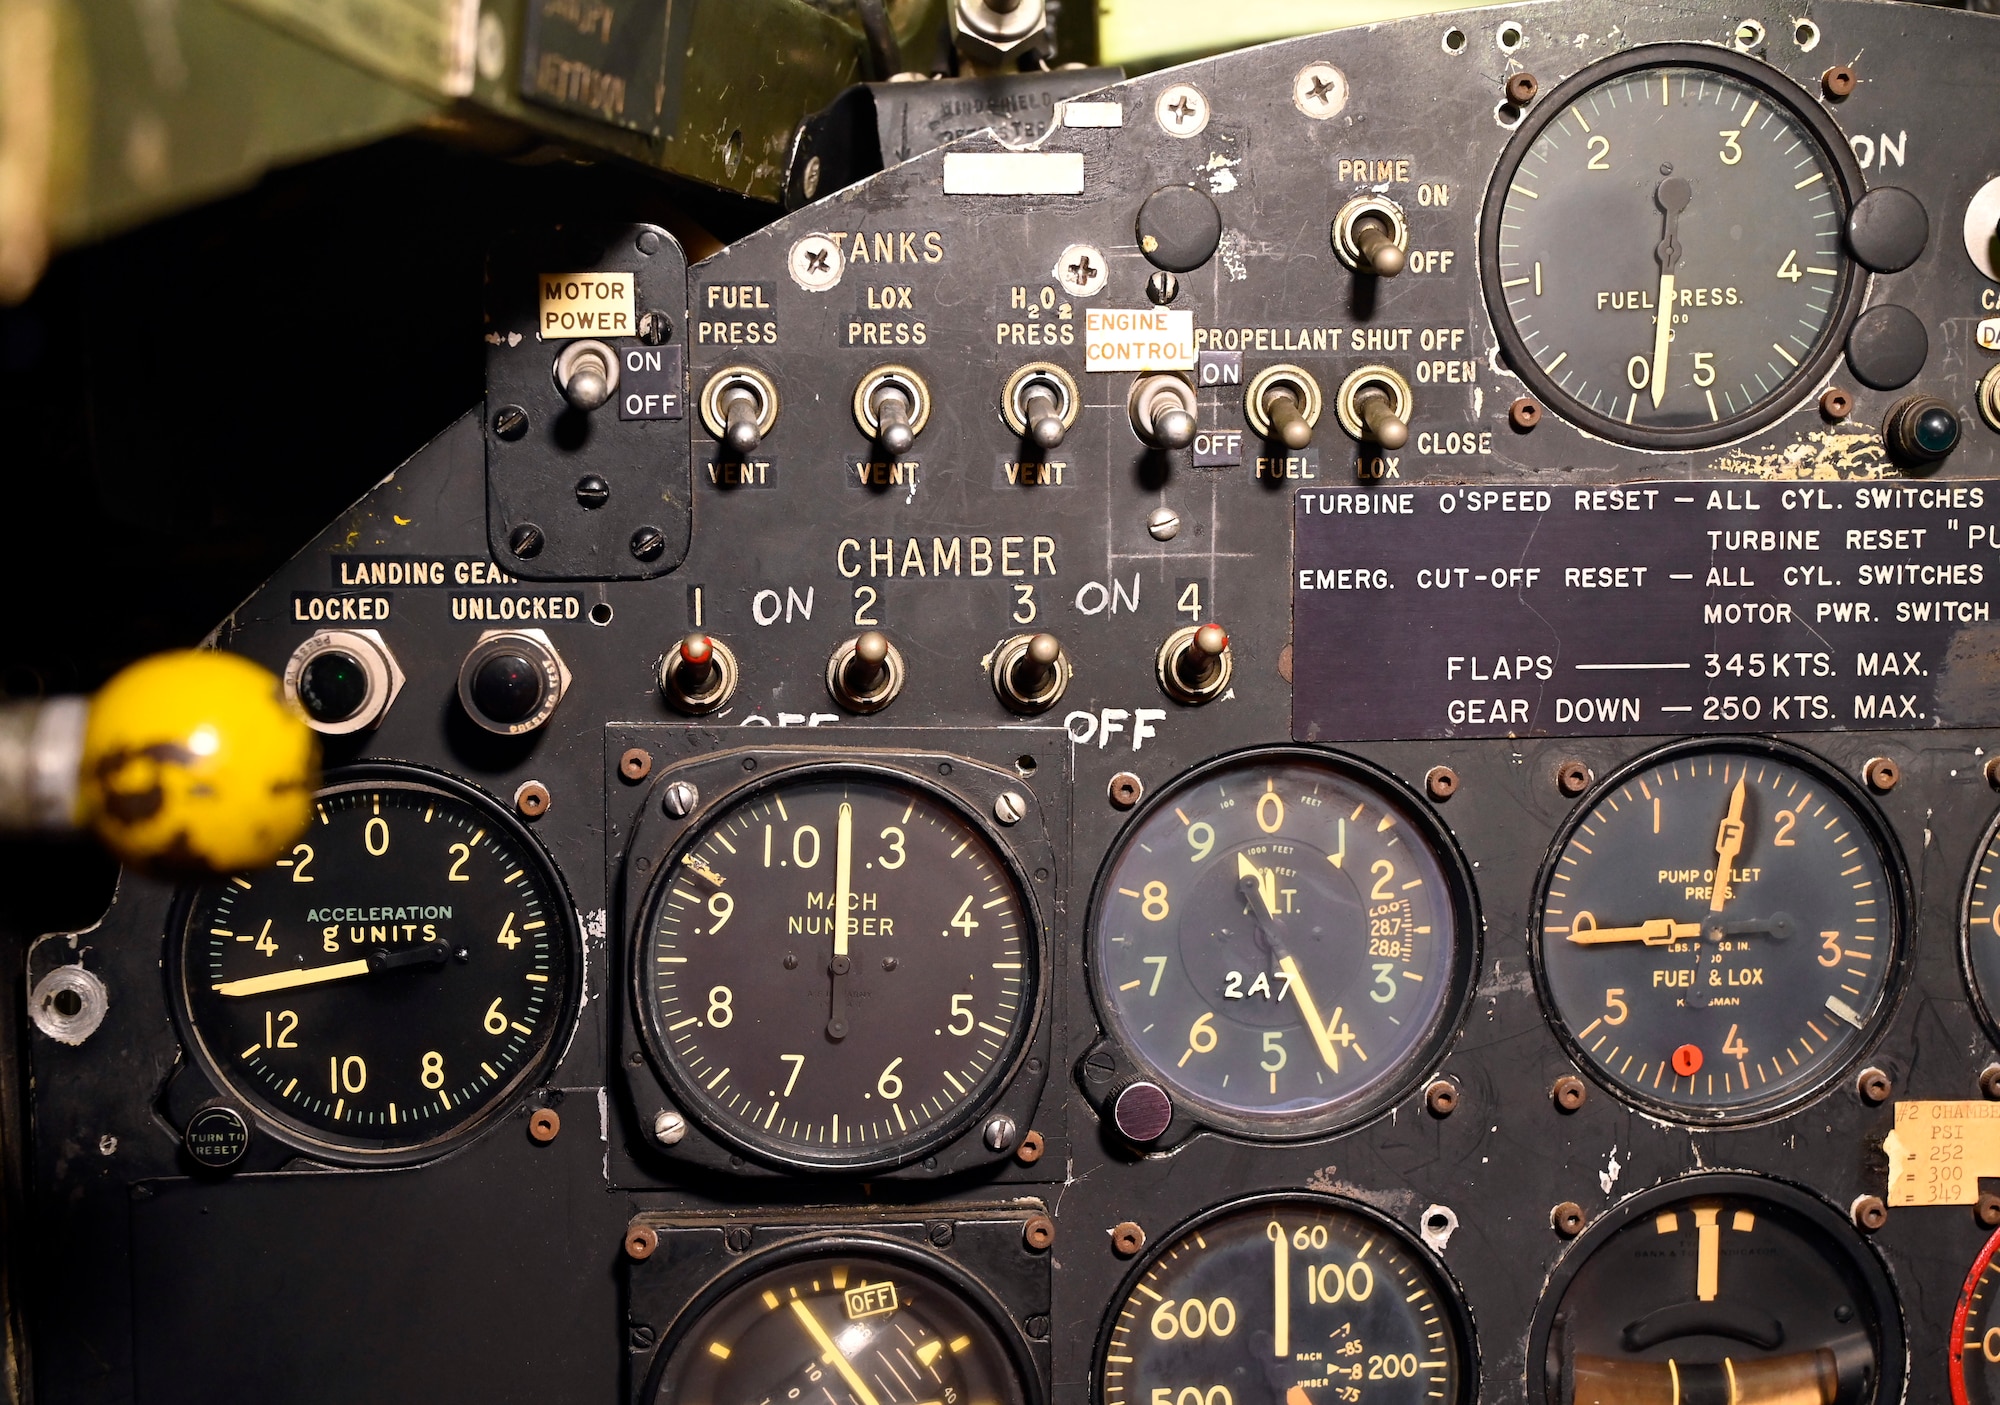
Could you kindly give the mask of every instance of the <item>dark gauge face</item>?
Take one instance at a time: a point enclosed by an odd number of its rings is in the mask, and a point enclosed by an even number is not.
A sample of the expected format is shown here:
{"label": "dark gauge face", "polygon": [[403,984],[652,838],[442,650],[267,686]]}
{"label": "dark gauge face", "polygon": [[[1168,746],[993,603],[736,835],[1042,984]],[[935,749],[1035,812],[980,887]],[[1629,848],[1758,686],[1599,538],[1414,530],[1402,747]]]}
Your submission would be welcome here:
{"label": "dark gauge face", "polygon": [[1539,102],[1509,147],[1489,192],[1483,239],[1486,292],[1511,364],[1550,405],[1591,431],[1622,443],[1663,448],[1715,445],[1751,432],[1795,407],[1831,365],[1862,283],[1845,252],[1843,228],[1861,179],[1832,125],[1774,70],[1700,46],[1639,49],[1591,69]]}
{"label": "dark gauge face", "polygon": [[1301,1135],[1367,1116],[1418,1077],[1455,1017],[1474,958],[1468,890],[1447,844],[1386,779],[1315,753],[1285,750],[1245,754],[1198,770],[1170,788],[1123,837],[1100,880],[1088,943],[1092,980],[1106,1024],[1137,1062],[1206,1121],[1253,1135]]}
{"label": "dark gauge face", "polygon": [[1975,1002],[1990,1029],[2000,1028],[2000,879],[1995,876],[2000,869],[2000,817],[1989,828],[1968,880],[1964,906],[1962,941],[1964,958]]}
{"label": "dark gauge face", "polygon": [[975,1290],[944,1265],[927,1266],[915,1255],[885,1245],[881,1251],[830,1252],[786,1259],[760,1271],[753,1267],[704,1305],[678,1333],[651,1398],[660,1405],[927,1405],[1031,1405],[1017,1346],[1008,1345]]}
{"label": "dark gauge face", "polygon": [[185,919],[178,961],[183,1003],[199,1045],[226,1085],[278,1123],[315,1143],[378,1156],[425,1148],[483,1121],[543,1068],[569,1018],[579,943],[572,909],[553,870],[533,839],[494,804],[461,787],[399,771],[335,785],[317,796],[314,824],[278,865],[197,889]]}
{"label": "dark gauge face", "polygon": [[1537,1314],[1529,1357],[1531,1398],[1538,1405],[1586,1405],[1590,1402],[1770,1402],[1775,1405],[1870,1405],[1901,1400],[1904,1351],[1899,1312],[1889,1281],[1870,1251],[1841,1216],[1807,1193],[1754,1175],[1710,1174],[1679,1180],[1627,1199],[1578,1240],[1554,1275]]}
{"label": "dark gauge face", "polygon": [[1099,1405],[1329,1405],[1362,1400],[1376,1405],[1465,1400],[1472,1394],[1470,1336],[1456,1295],[1430,1256],[1387,1219],[1365,1208],[1325,1196],[1267,1196],[1214,1210],[1181,1229],[1129,1279],[1099,1346]]}
{"label": "dark gauge face", "polygon": [[1899,951],[1900,886],[1889,851],[1851,787],[1788,751],[1745,746],[1702,746],[1661,752],[1611,780],[1573,819],[1545,880],[1537,922],[1540,972],[1546,1002],[1577,1057],[1620,1095],[1673,1115],[1702,1120],[1753,1117],[1803,1097],[1830,1081],[1869,1041],[1883,1014]]}
{"label": "dark gauge face", "polygon": [[946,798],[905,779],[875,772],[815,770],[780,777],[712,817],[656,882],[636,976],[652,1046],[684,1106],[732,1142],[790,1164],[841,1167],[897,1164],[950,1137],[987,1103],[1011,1070],[1034,1019],[1040,940],[1015,870],[982,829]]}
{"label": "dark gauge face", "polygon": [[2000,1302],[2000,1268],[1994,1265],[1995,1250],[2000,1250],[2000,1232],[1990,1238],[1975,1261],[1963,1287],[1955,1313],[1949,1354],[1954,1405],[2000,1405],[2000,1314],[1994,1310]]}

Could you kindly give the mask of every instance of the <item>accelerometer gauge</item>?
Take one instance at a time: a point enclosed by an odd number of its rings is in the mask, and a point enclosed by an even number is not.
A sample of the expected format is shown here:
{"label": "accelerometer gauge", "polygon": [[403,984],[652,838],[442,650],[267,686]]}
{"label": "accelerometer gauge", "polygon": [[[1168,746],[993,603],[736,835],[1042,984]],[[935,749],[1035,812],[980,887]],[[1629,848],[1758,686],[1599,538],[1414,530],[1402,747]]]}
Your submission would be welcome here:
{"label": "accelerometer gauge", "polygon": [[1508,360],[1547,405],[1588,430],[1620,444],[1680,450],[1723,443],[1764,427],[1799,405],[1836,360],[1865,285],[1842,241],[1849,207],[1862,191],[1861,176],[1844,140],[1824,113],[1777,70],[1705,45],[1640,47],[1588,68],[1538,101],[1507,148],[1487,195],[1482,225],[1482,279]]}
{"label": "accelerometer gauge", "polygon": [[1974,1002],[1989,1030],[2000,1030],[2000,881],[1994,876],[2000,868],[2000,816],[1990,824],[1969,877],[1963,906],[1962,953]]}
{"label": "accelerometer gauge", "polygon": [[1902,1398],[1905,1349],[1897,1302],[1882,1266],[1842,1216],[1809,1193],[1757,1175],[1710,1173],[1674,1181],[1626,1199],[1577,1240],[1550,1280],[1535,1319],[1529,1354],[1530,1398],[1537,1405],[1632,1405],[1642,1402],[1727,1402],[1732,1405],[1887,1405]]}
{"label": "accelerometer gauge", "polygon": [[981,1289],[953,1266],[890,1242],[854,1239],[794,1252],[775,1250],[752,1261],[695,1302],[674,1330],[648,1398],[656,1405],[964,1405],[1035,1405],[1039,1395],[1022,1343]]}
{"label": "accelerometer gauge", "polygon": [[1108,1029],[1136,1062],[1203,1122],[1254,1136],[1300,1136],[1364,1118],[1396,1098],[1429,1067],[1455,1023],[1477,954],[1469,881],[1451,842],[1390,776],[1354,761],[1296,748],[1243,753],[1203,766],[1166,789],[1121,838],[1099,880],[1087,942],[1093,990]]}
{"label": "accelerometer gauge", "polygon": [[1328,1196],[1282,1193],[1243,1200],[1206,1212],[1177,1231],[1125,1283],[1100,1338],[1097,1360],[1098,1405],[1328,1405],[1359,1400],[1385,1405],[1470,1401],[1476,1383],[1469,1327],[1457,1293],[1438,1264],[1393,1222],[1370,1208]]}
{"label": "accelerometer gauge", "polygon": [[2000,1250],[2000,1232],[1995,1232],[1975,1260],[1961,1292],[1953,1320],[1949,1352],[1953,1405],[2000,1405],[2000,1313],[1995,1310],[2000,1303],[2000,1268],[1994,1265],[1995,1250]]}
{"label": "accelerometer gauge", "polygon": [[1742,743],[1675,746],[1643,759],[1605,784],[1571,821],[1545,874],[1534,927],[1543,998],[1574,1056],[1622,1097],[1689,1120],[1747,1119],[1772,1112],[1825,1086],[1869,1043],[1884,1016],[1900,945],[1901,867],[1858,792],[1789,747]]}
{"label": "accelerometer gauge", "polygon": [[303,1144],[384,1159],[431,1150],[498,1113],[544,1070],[569,1023],[580,945],[573,910],[554,868],[526,829],[480,793],[440,776],[398,766],[359,771],[318,793],[308,833],[274,866],[196,888],[186,904],[170,966],[193,1042],[222,1085]]}
{"label": "accelerometer gauge", "polygon": [[1013,863],[978,821],[946,795],[897,772],[822,766],[786,772],[727,802],[678,853],[654,884],[635,962],[636,993],[651,1049],[682,1107],[734,1145],[794,1167],[854,1169],[902,1164],[955,1135],[991,1101],[1016,1066],[1035,1017],[1041,953],[1036,918]]}

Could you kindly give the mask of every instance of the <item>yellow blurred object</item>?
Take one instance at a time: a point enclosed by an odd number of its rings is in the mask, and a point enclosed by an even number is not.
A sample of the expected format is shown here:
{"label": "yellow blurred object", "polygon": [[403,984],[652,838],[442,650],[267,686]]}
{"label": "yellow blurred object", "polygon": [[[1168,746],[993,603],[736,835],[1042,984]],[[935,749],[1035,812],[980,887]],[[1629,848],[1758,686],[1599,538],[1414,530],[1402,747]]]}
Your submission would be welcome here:
{"label": "yellow blurred object", "polygon": [[221,652],[189,650],[156,655],[120,671],[92,700],[85,728],[77,816],[128,866],[160,872],[225,872],[268,865],[296,839],[309,822],[319,767],[318,739],[284,695],[278,677],[245,658]]}
{"label": "yellow blurred object", "polygon": [[1225,6],[1206,0],[1098,0],[1099,62],[1144,71],[1166,61],[1178,61],[1295,35],[1367,24],[1463,7],[1463,0],[1237,0]]}

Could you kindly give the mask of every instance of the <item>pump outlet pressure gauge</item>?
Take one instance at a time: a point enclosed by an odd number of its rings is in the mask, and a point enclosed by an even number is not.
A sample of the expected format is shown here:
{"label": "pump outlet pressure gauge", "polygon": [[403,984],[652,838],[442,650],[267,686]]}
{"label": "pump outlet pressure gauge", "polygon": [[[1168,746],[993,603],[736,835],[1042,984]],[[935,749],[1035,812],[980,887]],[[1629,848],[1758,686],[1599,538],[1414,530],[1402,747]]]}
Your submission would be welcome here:
{"label": "pump outlet pressure gauge", "polygon": [[1371,1209],[1332,1197],[1288,1194],[1257,1197],[1216,1208],[1180,1228],[1127,1279],[1101,1336],[1097,1360],[1097,1405],[1197,1405],[1337,1405],[1358,1400],[1380,1405],[1457,1405],[1471,1398],[1476,1381],[1469,1329],[1455,1290],[1435,1260],[1391,1221]]}
{"label": "pump outlet pressure gauge", "polygon": [[681,1105],[725,1141],[788,1167],[850,1169],[901,1165],[957,1134],[990,1103],[1018,1063],[1036,1015],[1042,943],[1033,908],[1012,861],[981,823],[954,800],[903,773],[852,767],[796,768],[728,799],[681,848],[655,882],[635,958],[635,994],[652,1054]]}
{"label": "pump outlet pressure gauge", "polygon": [[571,1019],[580,945],[572,906],[553,867],[526,830],[484,795],[431,773],[387,766],[356,773],[316,795],[310,829],[276,866],[205,885],[188,896],[172,959],[180,1011],[214,1077],[292,1141],[361,1159],[394,1160],[429,1154],[497,1113],[547,1066]]}
{"label": "pump outlet pressure gauge", "polygon": [[1819,107],[1775,69],[1707,45],[1640,47],[1595,65],[1537,101],[1503,157],[1488,193],[1482,227],[1482,275],[1489,307],[1509,362],[1549,406],[1580,426],[1616,442],[1661,450],[1725,443],[1763,427],[1802,403],[1837,359],[1864,284],[1842,241],[1849,207],[1861,194],[1861,175],[1841,135]]}
{"label": "pump outlet pressure gauge", "polygon": [[1901,863],[1864,797],[1838,776],[1801,754],[1766,743],[1676,746],[1644,759],[1608,782],[1580,807],[1555,850],[1535,918],[1537,966],[1548,1009],[1576,1058],[1620,1097],[1689,1120],[1749,1119],[1782,1108],[1825,1086],[1869,1044],[1885,1015],[1899,959],[1903,887]]}
{"label": "pump outlet pressure gauge", "polygon": [[1286,748],[1238,754],[1203,767],[1170,786],[1122,837],[1099,880],[1088,937],[1091,981],[1107,1027],[1137,1064],[1201,1121],[1252,1136],[1302,1136],[1363,1119],[1399,1095],[1430,1066],[1457,1020],[1477,954],[1470,886],[1451,842],[1392,777],[1327,753]]}

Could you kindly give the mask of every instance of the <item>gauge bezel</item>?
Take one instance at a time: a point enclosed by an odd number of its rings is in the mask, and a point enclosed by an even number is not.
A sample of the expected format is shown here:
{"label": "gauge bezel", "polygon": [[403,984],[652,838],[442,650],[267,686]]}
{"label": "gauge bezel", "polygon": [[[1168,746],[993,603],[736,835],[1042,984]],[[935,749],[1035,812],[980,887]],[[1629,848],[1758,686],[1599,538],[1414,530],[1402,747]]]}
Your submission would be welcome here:
{"label": "gauge bezel", "polygon": [[[1958,943],[1961,973],[1975,1012],[1989,1038],[2000,1044],[2000,1014],[1988,1000],[1978,980],[1972,957],[1970,910],[1982,860],[1995,845],[2000,843],[2000,812],[1996,812],[1993,818],[1983,827],[1964,880],[1958,911]],[[2000,900],[1996,900],[1995,910],[2000,912]]]}
{"label": "gauge bezel", "polygon": [[[1161,1081],[1173,1102],[1176,1119],[1183,1117],[1203,1127],[1262,1143],[1299,1142],[1360,1126],[1402,1100],[1437,1070],[1464,1025],[1482,952],[1480,911],[1471,868],[1450,831],[1413,787],[1385,768],[1348,753],[1294,744],[1275,744],[1228,751],[1179,774],[1130,816],[1108,847],[1093,884],[1080,949],[1098,1027],[1134,1066]],[[1334,770],[1353,782],[1375,790],[1407,814],[1444,874],[1455,933],[1449,981],[1431,1025],[1412,1046],[1399,1075],[1389,1077],[1360,1097],[1337,1103],[1312,1116],[1244,1117],[1184,1094],[1177,1081],[1129,1043],[1107,1013],[1110,1007],[1096,941],[1113,870],[1145,823],[1216,772],[1261,762],[1302,762]]]}
{"label": "gauge bezel", "polygon": [[1578,1272],[1598,1249],[1630,1222],[1667,1204],[1709,1196],[1738,1196],[1764,1200],[1810,1223],[1829,1243],[1847,1250],[1846,1258],[1870,1298],[1880,1334],[1875,1401],[1879,1405],[1903,1401],[1908,1371],[1907,1331],[1899,1296],[1882,1258],[1845,1215],[1815,1193],[1784,1179],[1744,1170],[1695,1171],[1636,1192],[1606,1210],[1571,1241],[1545,1281],[1532,1318],[1525,1362],[1528,1405],[1555,1405],[1547,1387],[1547,1352],[1555,1315]]}
{"label": "gauge bezel", "polygon": [[709,1280],[681,1308],[664,1332],[639,1394],[643,1405],[658,1405],[665,1385],[664,1378],[678,1351],[697,1331],[710,1312],[735,1291],[767,1273],[795,1264],[850,1255],[876,1257],[899,1263],[947,1288],[987,1326],[1003,1347],[1022,1387],[1021,1405],[1046,1405],[1042,1381],[1027,1341],[994,1292],[970,1272],[944,1257],[898,1239],[861,1232],[809,1234],[756,1251]]}
{"label": "gauge bezel", "polygon": [[[1538,871],[1527,932],[1530,963],[1545,1023],[1556,1035],[1569,1059],[1620,1103],[1683,1125],[1702,1127],[1757,1125],[1784,1117],[1820,1097],[1869,1054],[1884,1037],[1898,1007],[1907,976],[1905,954],[1913,907],[1908,866],[1892,826],[1865,792],[1826,759],[1774,738],[1723,734],[1679,740],[1651,750],[1624,764],[1581,796],[1559,828]],[[1728,1110],[1704,1112],[1638,1093],[1613,1083],[1580,1045],[1555,1001],[1545,961],[1543,934],[1548,890],[1562,856],[1575,833],[1606,797],[1644,772],[1688,755],[1716,751],[1749,752],[1807,772],[1835,792],[1857,816],[1885,872],[1891,929],[1885,952],[1885,976],[1881,994],[1847,1055],[1816,1078],[1790,1085],[1769,1097]]]}
{"label": "gauge bezel", "polygon": [[1996,1230],[1986,1241],[1965,1279],[1952,1318],[1948,1348],[1948,1375],[1953,1405],[1971,1405],[1964,1377],[1965,1332],[1970,1318],[1973,1296],[1980,1280],[2000,1249],[2000,1230]]}
{"label": "gauge bezel", "polygon": [[[1537,99],[1503,150],[1485,194],[1479,226],[1479,272],[1487,310],[1508,365],[1549,410],[1593,436],[1630,448],[1678,452],[1716,447],[1749,437],[1804,407],[1844,353],[1847,332],[1861,308],[1869,281],[1845,244],[1845,219],[1866,190],[1863,173],[1838,126],[1809,94],[1780,69],[1725,48],[1704,44],[1674,43],[1634,47],[1582,68]],[[1582,406],[1539,367],[1508,312],[1497,255],[1505,191],[1537,139],[1581,92],[1631,72],[1656,67],[1701,67],[1744,81],[1792,116],[1818,143],[1835,174],[1841,197],[1843,278],[1819,345],[1761,406],[1716,423],[1684,429],[1648,429],[1625,424]]]}
{"label": "gauge bezel", "polygon": [[1104,1405],[1103,1369],[1121,1308],[1164,1255],[1195,1233],[1221,1219],[1271,1205],[1304,1205],[1361,1218],[1392,1238],[1432,1275],[1441,1290],[1437,1296],[1460,1352],[1458,1390],[1451,1405],[1470,1405],[1478,1393],[1480,1374],[1476,1324],[1462,1285],[1419,1235],[1388,1214],[1368,1204],[1342,1196],[1311,1190],[1281,1190],[1256,1193],[1216,1204],[1175,1225],[1149,1245],[1119,1282],[1102,1317],[1090,1360],[1088,1390],[1090,1405]]}
{"label": "gauge bezel", "polygon": [[177,1039],[220,1094],[254,1119],[257,1130],[298,1151],[337,1162],[375,1167],[398,1167],[434,1160],[483,1133],[510,1113],[525,1090],[539,1083],[560,1063],[575,1035],[581,995],[582,937],[574,901],[558,867],[533,833],[494,797],[458,777],[406,762],[370,761],[327,771],[313,800],[347,792],[389,788],[437,794],[473,808],[487,824],[507,834],[546,888],[567,960],[562,1001],[552,1010],[549,1037],[477,1114],[419,1143],[389,1143],[367,1138],[338,1139],[293,1121],[232,1075],[210,1048],[194,1013],[184,966],[191,923],[203,894],[227,878],[183,886],[175,897],[168,923],[162,972]]}
{"label": "gauge bezel", "polygon": [[[682,1112],[723,1145],[782,1170],[824,1175],[839,1175],[892,1170],[916,1162],[962,1135],[1003,1096],[1022,1072],[1048,1001],[1049,926],[1019,858],[1009,843],[964,799],[920,774],[875,760],[818,758],[779,766],[707,799],[698,812],[690,815],[648,884],[632,934],[627,994],[648,1065]],[[1034,938],[1023,945],[1029,960],[1028,993],[1005,1052],[976,1098],[965,1100],[959,1111],[921,1134],[890,1144],[896,1150],[841,1157],[804,1155],[796,1144],[761,1137],[717,1113],[704,1091],[686,1079],[667,1051],[657,1005],[646,989],[644,949],[653,940],[659,907],[681,860],[720,818],[769,791],[830,778],[859,776],[919,791],[973,829],[999,857]]]}

